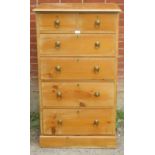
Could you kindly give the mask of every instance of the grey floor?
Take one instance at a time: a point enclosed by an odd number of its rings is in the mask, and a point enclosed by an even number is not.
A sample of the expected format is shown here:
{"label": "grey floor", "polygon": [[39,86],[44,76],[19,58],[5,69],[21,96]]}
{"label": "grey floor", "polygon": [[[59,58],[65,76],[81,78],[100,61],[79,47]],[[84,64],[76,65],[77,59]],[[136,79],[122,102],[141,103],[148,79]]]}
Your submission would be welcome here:
{"label": "grey floor", "polygon": [[41,148],[39,147],[38,142],[39,131],[37,130],[31,130],[31,142],[30,151],[31,155],[124,155],[124,131],[123,127],[120,127],[118,130],[117,136],[118,142],[118,147],[115,149],[74,149],[63,149]]}

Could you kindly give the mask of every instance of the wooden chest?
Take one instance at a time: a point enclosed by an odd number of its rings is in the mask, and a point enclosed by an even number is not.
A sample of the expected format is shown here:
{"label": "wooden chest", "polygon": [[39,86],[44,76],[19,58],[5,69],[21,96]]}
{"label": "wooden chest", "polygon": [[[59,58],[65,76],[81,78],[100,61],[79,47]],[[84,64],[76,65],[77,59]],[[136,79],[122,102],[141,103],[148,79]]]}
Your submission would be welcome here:
{"label": "wooden chest", "polygon": [[116,116],[117,80],[117,66],[118,44],[118,23],[120,10],[117,5],[113,4],[64,4],[42,4],[33,9],[36,13],[37,31],[38,64],[39,72],[40,107],[40,146],[43,147],[111,147],[116,147],[116,134],[115,130]]}

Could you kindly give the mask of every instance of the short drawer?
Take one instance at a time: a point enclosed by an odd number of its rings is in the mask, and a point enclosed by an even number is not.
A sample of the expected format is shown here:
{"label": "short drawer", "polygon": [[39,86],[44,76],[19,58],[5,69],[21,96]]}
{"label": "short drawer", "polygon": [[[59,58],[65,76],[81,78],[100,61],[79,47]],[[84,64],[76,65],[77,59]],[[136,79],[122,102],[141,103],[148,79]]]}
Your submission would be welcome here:
{"label": "short drawer", "polygon": [[63,108],[72,107],[86,108],[89,107],[114,107],[114,90],[115,92],[114,86],[114,82],[43,82],[41,83],[42,103],[43,107],[65,107]]}
{"label": "short drawer", "polygon": [[116,31],[116,14],[106,13],[95,14],[91,13],[80,13],[78,17],[78,28],[82,33],[85,32],[100,32],[115,33]]}
{"label": "short drawer", "polygon": [[73,32],[76,28],[77,30],[77,14],[71,14],[73,13],[68,14],[58,13],[54,13],[48,14],[49,13],[45,14],[39,14],[39,28],[41,32],[46,32],[44,33],[52,31],[63,33],[66,32]]}
{"label": "short drawer", "polygon": [[60,58],[42,57],[41,59],[40,57],[41,69],[41,79],[47,80],[58,79],[85,79],[89,80],[94,79],[114,79],[115,77],[115,59],[113,58]]}
{"label": "short drawer", "polygon": [[43,109],[43,134],[46,135],[111,135],[115,134],[115,113],[113,109]]}
{"label": "short drawer", "polygon": [[116,42],[115,40],[116,38],[114,34],[78,34],[80,35],[72,34],[41,34],[40,37],[39,43],[40,47],[39,51],[41,55],[46,55],[65,56],[110,56],[115,56],[116,50]]}

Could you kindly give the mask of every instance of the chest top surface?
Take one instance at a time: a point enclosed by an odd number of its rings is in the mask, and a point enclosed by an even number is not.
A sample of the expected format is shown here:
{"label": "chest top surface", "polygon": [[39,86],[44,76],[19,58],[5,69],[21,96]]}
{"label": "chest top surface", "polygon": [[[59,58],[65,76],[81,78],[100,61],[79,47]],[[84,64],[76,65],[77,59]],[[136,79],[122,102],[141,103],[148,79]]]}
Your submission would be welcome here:
{"label": "chest top surface", "polygon": [[108,12],[119,13],[121,11],[117,4],[109,3],[110,4],[96,3],[67,3],[41,3],[43,4],[39,4],[35,9],[32,10],[36,12],[36,13],[43,12]]}

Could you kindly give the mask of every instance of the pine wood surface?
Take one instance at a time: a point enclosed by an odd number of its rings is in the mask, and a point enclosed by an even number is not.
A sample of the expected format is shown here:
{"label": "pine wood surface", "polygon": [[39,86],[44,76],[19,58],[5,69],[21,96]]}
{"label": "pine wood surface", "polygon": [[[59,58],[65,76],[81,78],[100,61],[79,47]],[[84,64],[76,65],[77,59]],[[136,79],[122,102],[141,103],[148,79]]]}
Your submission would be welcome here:
{"label": "pine wood surface", "polygon": [[110,3],[104,4],[106,3],[82,3],[84,4],[80,3],[60,3],[62,4],[56,3],[42,3],[36,7],[33,11],[38,12],[111,12],[116,13],[114,12],[119,13],[121,11],[117,4]]}
{"label": "pine wood surface", "polygon": [[[83,79],[115,79],[115,59],[111,58],[57,58],[45,57],[47,58],[41,57],[40,60],[41,66],[40,71],[41,69],[41,79],[47,80],[50,79],[71,79],[69,80],[76,79],[74,80]],[[57,65],[61,67],[61,71],[57,71],[56,69]],[[96,71],[95,70],[96,67],[99,67],[99,71],[98,72]]]}
{"label": "pine wood surface", "polygon": [[[81,31],[81,33],[88,33],[86,32],[92,33],[93,31],[96,32],[104,32],[115,33],[116,29],[115,22],[117,14],[111,14],[107,13],[103,14],[99,13],[91,14],[93,13],[72,13],[70,14],[66,13],[58,13],[54,14],[40,14],[39,17],[39,21],[40,29],[41,33],[74,33],[76,29]],[[55,21],[58,20],[59,20],[60,24],[57,26],[55,25]],[[100,24],[98,25],[96,25],[96,21],[99,20]]]}
{"label": "pine wood surface", "polygon": [[116,148],[117,144],[116,141],[116,137],[114,136],[40,136],[40,145],[41,147],[45,147],[66,148]]}
{"label": "pine wood surface", "polygon": [[[42,95],[42,106],[46,108],[46,107],[55,108],[53,107],[66,108],[86,108],[93,107],[91,108],[98,107],[111,107],[111,109],[114,105],[114,97],[115,99],[114,90],[114,86],[115,86],[114,82],[64,82],[58,81],[60,82],[43,82],[41,83]],[[56,94],[60,92],[62,94],[60,97]],[[99,96],[96,95],[100,94],[99,95]]]}
{"label": "pine wood surface", "polygon": [[[90,135],[114,135],[115,133],[115,128],[114,119],[113,115],[114,109],[43,109],[43,135]],[[95,126],[94,121],[98,121],[99,122],[97,126],[96,124]],[[59,124],[60,119],[62,122],[62,124]]]}
{"label": "pine wood surface", "polygon": [[116,148],[116,142],[115,128],[116,120],[116,108],[117,88],[118,42],[119,16],[120,8],[115,4],[66,4],[42,4],[33,9],[36,13],[38,64],[39,90],[40,102],[40,147],[87,147],[91,148],[95,147],[110,148]]}
{"label": "pine wood surface", "polygon": [[[78,34],[80,35],[74,34],[50,34],[41,34],[40,37],[40,41],[39,43],[40,47],[39,51],[41,55],[61,56],[115,56],[116,54],[116,50],[115,35],[111,34],[97,34],[99,35],[93,34]],[[60,43],[60,45],[58,48],[55,44]],[[97,42],[100,45],[98,46],[97,47]],[[78,48],[74,48],[77,46],[78,44]]]}

